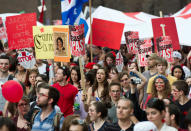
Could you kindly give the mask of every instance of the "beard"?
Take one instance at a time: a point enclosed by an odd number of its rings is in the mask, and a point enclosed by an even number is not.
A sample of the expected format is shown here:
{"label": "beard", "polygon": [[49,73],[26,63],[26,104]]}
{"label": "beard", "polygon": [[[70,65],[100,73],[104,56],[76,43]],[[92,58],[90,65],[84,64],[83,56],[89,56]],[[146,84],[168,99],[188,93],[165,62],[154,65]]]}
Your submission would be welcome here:
{"label": "beard", "polygon": [[37,105],[41,108],[46,108],[48,105],[48,101],[47,101],[43,103],[37,103]]}

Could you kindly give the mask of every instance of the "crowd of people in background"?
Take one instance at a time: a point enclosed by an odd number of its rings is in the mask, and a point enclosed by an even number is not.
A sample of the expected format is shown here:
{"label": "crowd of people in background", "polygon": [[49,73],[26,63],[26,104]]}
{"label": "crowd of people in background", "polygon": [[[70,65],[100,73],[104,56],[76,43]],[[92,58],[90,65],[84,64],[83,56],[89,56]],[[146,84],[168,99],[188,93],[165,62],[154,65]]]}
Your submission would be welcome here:
{"label": "crowd of people in background", "polygon": [[[179,51],[172,52],[173,63],[168,63],[165,59],[160,57],[155,53],[146,56],[147,67],[140,67],[137,61],[136,56],[127,51],[126,45],[121,45],[120,50],[114,50],[104,47],[92,45],[93,55],[93,60],[91,60],[90,45],[86,46],[86,53],[83,57],[83,66],[84,76],[82,81],[82,75],[80,71],[79,61],[78,57],[72,57],[69,63],[59,62],[54,62],[51,60],[41,60],[37,59],[33,69],[26,69],[18,62],[17,58],[19,50],[9,50],[6,43],[0,43],[0,83],[3,84],[10,80],[18,81],[23,86],[23,98],[17,103],[12,103],[6,100],[3,96],[0,87],[0,130],[7,131],[96,131],[183,131],[191,131],[191,52],[190,47],[184,47]],[[116,54],[120,51],[123,57],[123,69],[121,73],[116,67]],[[28,48],[27,50],[35,56],[35,52],[33,48]]]}

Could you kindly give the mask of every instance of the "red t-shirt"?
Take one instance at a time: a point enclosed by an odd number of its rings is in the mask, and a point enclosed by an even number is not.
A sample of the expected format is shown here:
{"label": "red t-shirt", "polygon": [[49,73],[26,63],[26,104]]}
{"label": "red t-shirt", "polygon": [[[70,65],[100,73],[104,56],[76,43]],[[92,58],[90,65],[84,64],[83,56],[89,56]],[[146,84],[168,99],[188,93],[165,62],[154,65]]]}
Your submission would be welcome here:
{"label": "red t-shirt", "polygon": [[60,86],[59,83],[57,83],[51,86],[55,87],[60,93],[60,97],[58,103],[57,103],[60,108],[61,112],[64,114],[64,118],[65,117],[74,113],[73,111],[73,107],[76,94],[78,93],[78,89],[72,85],[70,84],[68,84],[64,86]]}

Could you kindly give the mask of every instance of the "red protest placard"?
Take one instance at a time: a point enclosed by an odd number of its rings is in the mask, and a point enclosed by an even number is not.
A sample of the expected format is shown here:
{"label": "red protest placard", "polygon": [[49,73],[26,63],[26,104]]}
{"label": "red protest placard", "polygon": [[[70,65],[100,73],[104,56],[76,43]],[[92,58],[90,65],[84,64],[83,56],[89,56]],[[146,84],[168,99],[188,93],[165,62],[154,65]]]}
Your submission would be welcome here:
{"label": "red protest placard", "polygon": [[84,29],[84,25],[82,24],[80,25],[70,26],[70,45],[72,53],[72,55],[77,56],[81,56],[85,55],[85,44]]}
{"label": "red protest placard", "polygon": [[152,40],[150,39],[145,39],[143,40],[139,40],[138,45],[137,43],[138,47],[138,59],[141,67],[142,66],[147,66],[146,56],[151,54],[152,52],[152,48],[153,50],[152,45]]}
{"label": "red protest placard", "polygon": [[138,32],[130,31],[126,32],[125,31],[125,36],[127,48],[129,53],[137,54],[138,50],[137,45],[137,43],[139,39]]}
{"label": "red protest placard", "polygon": [[23,48],[34,47],[33,36],[32,30],[32,26],[35,26],[36,24],[36,13],[30,13],[28,14],[23,14],[14,16],[10,16],[6,18],[6,22],[5,22],[7,30],[8,42],[9,49],[19,49]]}
{"label": "red protest placard", "polygon": [[168,62],[172,62],[173,61],[172,54],[173,50],[172,45],[172,41],[170,37],[171,36],[162,36],[156,39],[158,52],[157,52],[159,56],[165,58]]}
{"label": "red protest placard", "polygon": [[3,21],[1,17],[0,18],[0,40],[8,38],[6,36],[6,30],[3,24]]}
{"label": "red protest placard", "polygon": [[115,49],[119,50],[120,48],[122,35],[124,27],[124,25],[123,23],[119,23],[106,20],[96,19],[98,18],[93,18],[92,28],[92,32],[93,40],[92,39],[93,44],[98,46],[112,48],[110,49]]}
{"label": "red protest placard", "polygon": [[180,50],[179,38],[178,37],[176,26],[174,18],[170,17],[168,18],[160,18],[152,19],[152,24],[153,30],[154,40],[155,50],[157,53],[157,47],[156,38],[161,37],[159,36],[163,36],[163,29],[164,31],[166,36],[170,36],[171,37],[173,50]]}

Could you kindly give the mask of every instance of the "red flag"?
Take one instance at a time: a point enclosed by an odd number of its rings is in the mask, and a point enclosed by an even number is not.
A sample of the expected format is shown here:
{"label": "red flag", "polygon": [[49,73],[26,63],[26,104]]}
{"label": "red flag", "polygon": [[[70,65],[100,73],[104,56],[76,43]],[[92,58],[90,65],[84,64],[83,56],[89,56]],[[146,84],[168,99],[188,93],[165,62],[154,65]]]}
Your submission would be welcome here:
{"label": "red flag", "polygon": [[98,46],[111,48],[112,49],[120,49],[121,40],[124,27],[124,25],[123,23],[119,23],[105,20],[97,19],[98,18],[93,18],[92,28],[93,44]]}
{"label": "red flag", "polygon": [[170,36],[170,37],[172,40],[172,44],[173,50],[179,50],[180,48],[179,40],[178,36],[175,22],[174,18],[170,17],[168,18],[160,18],[152,19],[152,23],[153,31],[154,38],[155,52],[157,52],[157,48],[156,39],[157,38],[161,36],[163,36],[163,31],[161,30],[163,30],[161,25],[163,24],[164,26],[165,34],[166,36]]}
{"label": "red flag", "polygon": [[43,0],[42,5],[42,10],[40,15],[39,22],[43,23],[44,10],[45,1]]}

